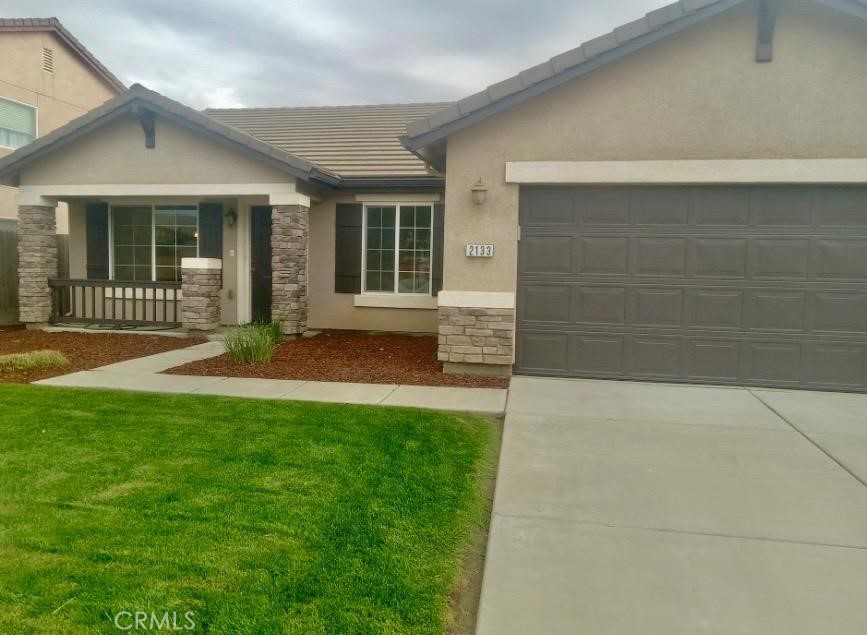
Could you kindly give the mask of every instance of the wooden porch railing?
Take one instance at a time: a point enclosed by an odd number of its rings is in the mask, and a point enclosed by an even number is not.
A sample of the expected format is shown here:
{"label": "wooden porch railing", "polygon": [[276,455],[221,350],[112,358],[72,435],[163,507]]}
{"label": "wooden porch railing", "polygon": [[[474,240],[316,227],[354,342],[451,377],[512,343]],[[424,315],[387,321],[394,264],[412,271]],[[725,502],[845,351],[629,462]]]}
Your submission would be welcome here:
{"label": "wooden porch railing", "polygon": [[72,279],[48,279],[52,294],[52,307],[50,317],[51,323],[68,322],[80,322],[125,325],[139,325],[180,326],[182,318],[181,282],[129,282],[102,280]]}

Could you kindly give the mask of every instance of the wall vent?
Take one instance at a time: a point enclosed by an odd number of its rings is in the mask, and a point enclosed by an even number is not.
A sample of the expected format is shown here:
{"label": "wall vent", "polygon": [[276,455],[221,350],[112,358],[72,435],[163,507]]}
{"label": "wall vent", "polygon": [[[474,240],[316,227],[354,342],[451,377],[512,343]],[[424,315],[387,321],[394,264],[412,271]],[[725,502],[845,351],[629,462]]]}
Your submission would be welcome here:
{"label": "wall vent", "polygon": [[43,70],[47,72],[54,73],[54,65],[53,50],[47,48],[43,48],[42,56]]}

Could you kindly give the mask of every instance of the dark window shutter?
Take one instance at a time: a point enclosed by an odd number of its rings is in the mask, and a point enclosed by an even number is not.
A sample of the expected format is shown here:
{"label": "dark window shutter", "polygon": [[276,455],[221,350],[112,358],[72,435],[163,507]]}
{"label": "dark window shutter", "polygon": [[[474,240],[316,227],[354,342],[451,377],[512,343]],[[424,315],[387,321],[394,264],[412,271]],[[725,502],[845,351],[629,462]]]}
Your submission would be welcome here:
{"label": "dark window shutter", "polygon": [[109,235],[108,204],[103,202],[86,204],[86,244],[87,248],[86,259],[86,274],[88,279],[97,280],[105,280],[109,278]]}
{"label": "dark window shutter", "polygon": [[334,281],[336,293],[361,293],[363,212],[363,205],[359,203],[337,203],[336,208],[335,239],[335,276]]}
{"label": "dark window shutter", "polygon": [[222,203],[202,202],[199,205],[199,257],[223,259],[223,207]]}
{"label": "dark window shutter", "polygon": [[434,205],[432,246],[433,252],[432,275],[431,285],[432,293],[435,297],[443,286],[444,215],[444,204],[438,203]]}

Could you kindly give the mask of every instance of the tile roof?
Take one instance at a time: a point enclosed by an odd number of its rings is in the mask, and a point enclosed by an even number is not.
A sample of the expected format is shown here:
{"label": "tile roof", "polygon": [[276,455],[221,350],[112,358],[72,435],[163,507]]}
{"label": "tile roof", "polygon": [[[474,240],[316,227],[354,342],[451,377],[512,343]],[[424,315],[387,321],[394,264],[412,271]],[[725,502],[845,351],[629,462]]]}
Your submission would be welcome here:
{"label": "tile roof", "polygon": [[125,85],[112,73],[78,40],[66,29],[56,17],[48,18],[0,18],[0,32],[5,31],[19,32],[24,31],[46,31],[53,32],[87,63],[105,81],[117,91],[121,92],[126,89]]}
{"label": "tile roof", "polygon": [[364,105],[320,107],[226,109],[209,109],[204,112],[212,118],[241,130],[254,137],[345,177],[413,177],[429,175],[422,160],[406,150],[399,141],[408,123],[428,116],[447,107],[451,103],[416,103],[412,104]]}

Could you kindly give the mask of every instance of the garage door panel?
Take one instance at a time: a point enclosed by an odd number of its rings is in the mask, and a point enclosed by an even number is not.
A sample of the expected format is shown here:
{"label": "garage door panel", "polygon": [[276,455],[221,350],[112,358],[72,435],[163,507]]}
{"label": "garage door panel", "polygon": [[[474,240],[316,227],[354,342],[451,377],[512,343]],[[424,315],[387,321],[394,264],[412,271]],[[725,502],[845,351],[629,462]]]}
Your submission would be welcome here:
{"label": "garage door panel", "polygon": [[716,278],[742,278],[746,277],[747,265],[748,243],[745,238],[695,238],[690,241],[689,250],[689,276]]}
{"label": "garage door panel", "polygon": [[856,240],[842,239],[824,239],[814,242],[814,255],[816,263],[816,277],[820,279],[836,279],[840,280],[853,279],[864,280],[867,276],[867,239]]}
{"label": "garage door panel", "polygon": [[568,368],[569,337],[563,333],[541,332],[526,332],[518,334],[518,365],[525,370],[566,373]]}
{"label": "garage door panel", "polygon": [[630,211],[632,196],[630,190],[622,188],[602,188],[587,188],[577,200],[578,214],[578,221],[585,226],[610,226],[614,225],[627,226],[630,222]]}
{"label": "garage door panel", "polygon": [[568,188],[536,188],[530,193],[526,190],[522,190],[520,200],[520,211],[519,215],[522,226],[541,225],[572,225],[576,222],[575,213],[575,200],[578,193]]}
{"label": "garage door panel", "polygon": [[818,188],[807,186],[802,187],[771,186],[754,190],[751,201],[752,224],[757,227],[785,228],[789,227],[800,228],[810,227],[813,223],[815,200],[818,193]]}
{"label": "garage door panel", "polygon": [[746,349],[747,366],[746,379],[751,383],[774,385],[797,385],[801,382],[802,354],[802,345],[797,342],[746,342]]}
{"label": "garage door panel", "polygon": [[680,377],[682,343],[680,338],[674,337],[631,336],[626,339],[629,352],[628,359],[629,369],[632,375],[637,377],[658,378],[676,378]]}
{"label": "garage door panel", "polygon": [[522,252],[521,257],[522,268],[521,272],[529,274],[537,273],[568,274],[573,272],[573,249],[574,239],[569,236],[534,236],[522,241],[521,248]]}
{"label": "garage door panel", "polygon": [[636,191],[633,201],[632,209],[634,226],[681,226],[686,225],[689,217],[690,193],[688,189],[656,188],[649,188]]}
{"label": "garage door panel", "polygon": [[679,327],[683,326],[683,290],[678,288],[652,287],[635,287],[630,290],[630,323],[639,326],[650,326]]}
{"label": "garage door panel", "polygon": [[569,345],[569,371],[573,373],[581,373],[596,376],[620,376],[625,372],[624,363],[624,336],[586,334],[588,335],[575,335],[570,338]]}
{"label": "garage door panel", "polygon": [[691,328],[710,329],[739,330],[743,328],[743,291],[736,289],[692,289],[687,292],[686,303],[685,325]]}
{"label": "garage door panel", "polygon": [[570,323],[570,300],[571,288],[569,284],[562,284],[544,284],[528,285],[524,287],[521,294],[519,294],[520,310],[524,320],[532,322],[555,323]]}
{"label": "garage door panel", "polygon": [[747,227],[750,223],[750,189],[735,187],[709,187],[705,188],[694,188],[692,192],[690,210],[690,225],[698,227]]}
{"label": "garage door panel", "polygon": [[741,378],[741,343],[733,340],[717,340],[695,339],[686,342],[685,358],[686,371],[689,376],[699,380],[735,382]]}
{"label": "garage door panel", "polygon": [[867,293],[863,293],[839,291],[828,291],[811,293],[810,312],[811,330],[821,332],[867,334]]}
{"label": "garage door panel", "polygon": [[800,332],[804,330],[806,310],[806,297],[803,292],[763,290],[747,290],[746,295],[746,328],[753,330],[786,331]]}
{"label": "garage door panel", "polygon": [[581,324],[601,324],[622,325],[626,324],[627,289],[623,287],[611,286],[588,286],[574,285],[573,290],[574,291],[576,311],[573,322]]}
{"label": "garage door panel", "polygon": [[806,378],[811,384],[819,386],[838,387],[860,390],[865,388],[865,346],[859,346],[832,344],[807,344],[805,348],[806,362]]}
{"label": "garage door panel", "polygon": [[620,236],[591,236],[576,238],[576,249],[578,256],[576,260],[580,265],[576,273],[588,274],[625,275],[629,268],[629,238]]}
{"label": "garage door panel", "polygon": [[631,273],[641,276],[667,276],[678,277],[683,276],[686,270],[686,254],[687,242],[686,238],[662,237],[633,238],[633,255]]}
{"label": "garage door panel", "polygon": [[757,279],[805,279],[809,274],[809,259],[811,243],[808,239],[768,239],[755,239],[751,241],[750,267],[752,278]]}
{"label": "garage door panel", "polygon": [[842,227],[863,228],[867,227],[867,187],[861,186],[840,186],[842,187],[827,188],[823,189],[823,202],[819,216],[819,220],[822,225],[829,227]]}
{"label": "garage door panel", "polygon": [[541,374],[855,390],[867,390],[867,187],[815,186],[685,187],[644,186],[640,187],[566,187],[522,188],[522,241],[519,251],[517,371]]}

